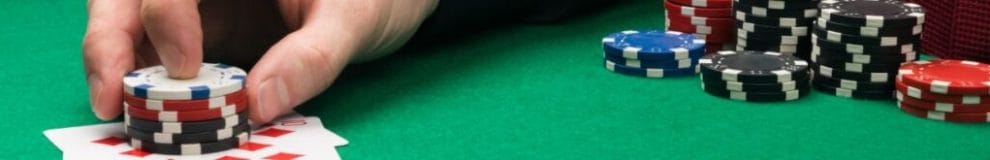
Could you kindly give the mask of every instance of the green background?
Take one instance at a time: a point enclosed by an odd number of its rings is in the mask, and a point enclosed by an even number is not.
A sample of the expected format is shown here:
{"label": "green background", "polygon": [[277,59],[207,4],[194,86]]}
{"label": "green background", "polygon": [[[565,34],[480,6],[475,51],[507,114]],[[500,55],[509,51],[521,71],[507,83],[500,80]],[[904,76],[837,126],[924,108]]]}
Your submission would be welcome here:
{"label": "green background", "polygon": [[[555,25],[508,25],[429,48],[401,53],[370,63],[350,66],[330,89],[299,108],[301,113],[321,116],[327,127],[351,141],[350,145],[339,149],[344,159],[985,159],[990,158],[990,128],[982,124],[958,124],[921,119],[900,112],[893,101],[868,101],[840,98],[817,92],[798,101],[783,103],[748,103],[717,98],[700,91],[698,78],[647,79],[620,75],[602,69],[600,38],[609,33],[626,29],[661,28],[663,18],[660,0],[623,4]],[[58,159],[60,152],[42,136],[42,130],[100,123],[90,111],[81,61],[80,42],[85,26],[85,1],[0,1],[0,100],[2,124],[0,128],[0,151],[5,159]]]}

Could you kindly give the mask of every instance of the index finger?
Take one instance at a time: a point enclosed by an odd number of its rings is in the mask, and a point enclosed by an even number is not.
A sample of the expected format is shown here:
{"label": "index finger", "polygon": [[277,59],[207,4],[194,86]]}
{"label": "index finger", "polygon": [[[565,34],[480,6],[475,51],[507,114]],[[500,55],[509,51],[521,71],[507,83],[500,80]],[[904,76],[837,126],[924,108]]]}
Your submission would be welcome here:
{"label": "index finger", "polygon": [[161,60],[162,64],[169,73],[170,77],[178,79],[194,78],[198,73],[203,58],[202,37],[202,31],[198,6],[198,1],[194,0],[144,0],[141,5],[140,18],[149,38],[154,46]]}

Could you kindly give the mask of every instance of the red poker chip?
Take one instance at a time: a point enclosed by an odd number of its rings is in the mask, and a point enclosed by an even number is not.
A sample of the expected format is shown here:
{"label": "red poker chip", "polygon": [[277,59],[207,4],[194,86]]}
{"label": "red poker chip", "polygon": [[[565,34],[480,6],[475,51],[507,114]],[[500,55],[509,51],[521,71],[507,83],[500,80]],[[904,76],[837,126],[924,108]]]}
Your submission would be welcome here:
{"label": "red poker chip", "polygon": [[667,0],[669,1],[679,5],[690,6],[708,8],[728,8],[732,7],[732,0]]}
{"label": "red poker chip", "polygon": [[220,118],[240,112],[247,108],[247,103],[240,103],[213,109],[194,111],[160,111],[148,110],[130,106],[125,103],[125,113],[134,118],[154,121],[173,122],[182,122],[201,121]]}
{"label": "red poker chip", "polygon": [[962,104],[946,103],[924,100],[906,96],[902,93],[898,91],[896,94],[896,98],[902,103],[910,105],[920,109],[932,110],[935,111],[957,113],[983,113],[990,112],[990,104],[980,104],[972,105]]}
{"label": "red poker chip", "polygon": [[728,43],[733,41],[735,37],[730,35],[730,36],[725,35],[713,34],[692,34],[694,35],[696,39],[702,39],[706,41],[706,43],[715,43],[719,44]]}
{"label": "red poker chip", "polygon": [[722,26],[735,27],[735,19],[731,18],[715,18],[703,17],[691,16],[683,15],[672,12],[668,12],[667,15],[668,20],[671,23],[681,23],[679,24],[688,23],[693,25],[708,26]]}
{"label": "red poker chip", "polygon": [[676,31],[686,33],[708,34],[721,35],[732,36],[733,39],[735,35],[734,31],[734,27],[728,26],[730,27],[722,26],[711,26],[693,25],[685,23],[670,23],[670,21],[667,21],[666,28],[669,31]]}
{"label": "red poker chip", "polygon": [[988,119],[988,113],[953,113],[934,111],[927,110],[915,107],[909,104],[902,103],[898,103],[898,107],[904,112],[915,116],[929,119],[945,121],[956,122],[975,123],[979,123],[990,122],[990,119]]}
{"label": "red poker chip", "polygon": [[668,1],[664,1],[665,7],[669,13],[678,13],[682,15],[704,17],[723,18],[727,18],[731,17],[732,9],[730,8],[699,8],[681,5],[672,3]]}
{"label": "red poker chip", "polygon": [[237,103],[241,103],[247,100],[246,90],[242,90],[223,96],[206,99],[192,100],[160,100],[146,99],[127,94],[124,94],[124,102],[133,107],[149,110],[164,111],[186,111],[205,110],[217,108]]}
{"label": "red poker chip", "polygon": [[906,85],[921,88],[934,93],[946,94],[975,95],[983,95],[990,94],[990,65],[985,64],[973,61],[953,60],[946,60],[923,61],[917,61],[905,64],[900,67],[899,76]]}
{"label": "red poker chip", "polygon": [[990,95],[950,95],[934,93],[923,90],[919,88],[905,85],[902,81],[899,80],[895,82],[896,90],[900,92],[909,97],[925,100],[938,102],[958,104],[977,105],[986,104],[990,104]]}

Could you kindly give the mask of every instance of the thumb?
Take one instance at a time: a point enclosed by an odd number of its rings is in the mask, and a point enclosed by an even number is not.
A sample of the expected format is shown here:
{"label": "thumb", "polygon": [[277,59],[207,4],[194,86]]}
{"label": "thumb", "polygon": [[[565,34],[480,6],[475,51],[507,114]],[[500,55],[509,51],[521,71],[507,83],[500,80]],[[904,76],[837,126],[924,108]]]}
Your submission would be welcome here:
{"label": "thumb", "polygon": [[306,30],[299,30],[290,34],[274,45],[256,64],[248,76],[246,86],[250,102],[250,117],[252,121],[264,123],[292,110],[296,106],[321,93],[336,79],[338,75],[348,62],[355,47],[349,40],[333,39],[340,36],[323,36],[324,34],[310,33]]}

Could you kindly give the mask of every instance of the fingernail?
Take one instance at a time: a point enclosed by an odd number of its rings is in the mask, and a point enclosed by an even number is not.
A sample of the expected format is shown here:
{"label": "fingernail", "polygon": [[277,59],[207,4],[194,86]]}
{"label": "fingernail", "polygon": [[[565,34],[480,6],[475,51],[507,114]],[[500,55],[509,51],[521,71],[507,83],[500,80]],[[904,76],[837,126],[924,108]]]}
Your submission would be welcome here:
{"label": "fingernail", "polygon": [[258,103],[259,105],[256,111],[265,119],[271,119],[279,115],[278,114],[277,111],[285,107],[288,107],[288,93],[286,85],[284,81],[279,77],[267,79],[260,83],[259,92]]}
{"label": "fingernail", "polygon": [[90,75],[87,77],[87,81],[89,88],[90,86],[90,100],[91,108],[94,113],[97,117],[98,118],[102,120],[108,120],[111,118],[104,114],[99,112],[98,109],[102,107],[102,104],[100,104],[100,96],[102,96],[103,86],[103,84],[101,80],[95,75]]}

